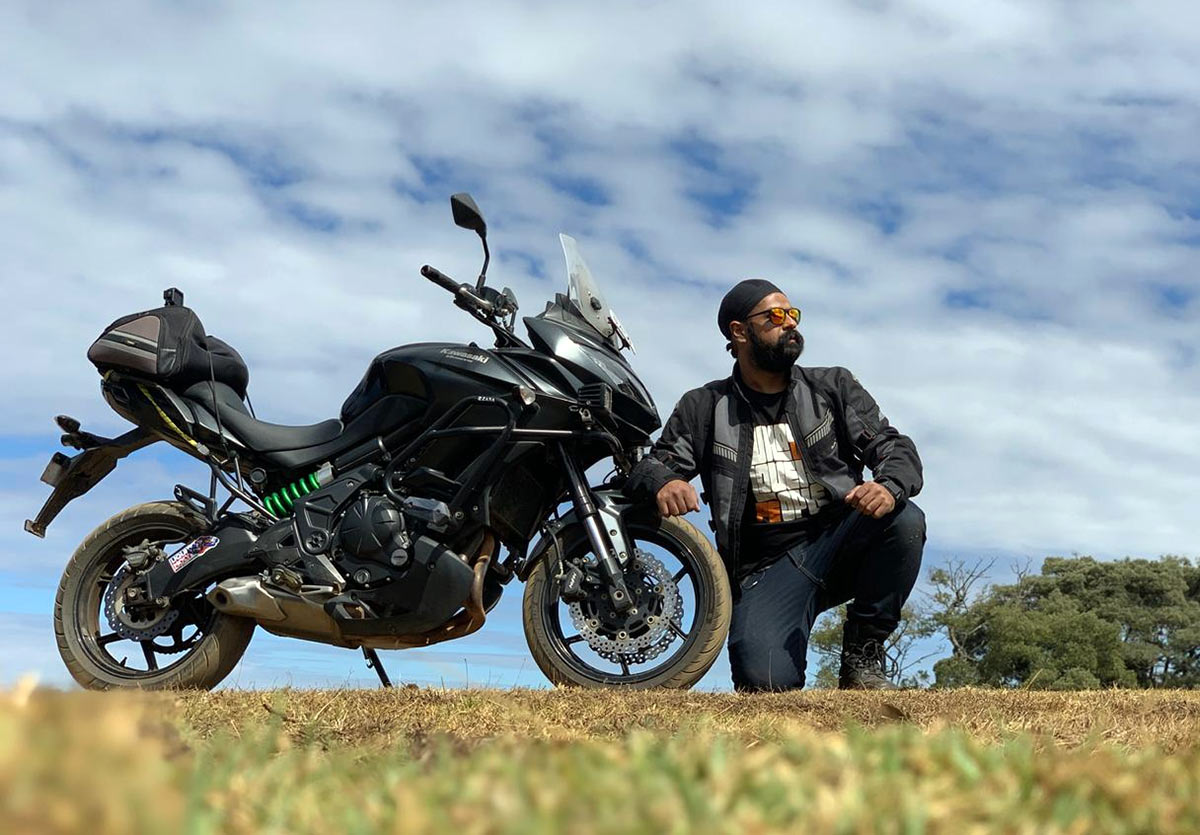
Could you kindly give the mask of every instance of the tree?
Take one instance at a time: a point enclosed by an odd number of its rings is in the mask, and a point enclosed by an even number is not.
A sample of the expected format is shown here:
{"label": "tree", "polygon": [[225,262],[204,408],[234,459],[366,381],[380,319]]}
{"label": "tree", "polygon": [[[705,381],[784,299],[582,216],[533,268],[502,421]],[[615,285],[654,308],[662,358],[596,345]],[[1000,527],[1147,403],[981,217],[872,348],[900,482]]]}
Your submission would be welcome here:
{"label": "tree", "polygon": [[1086,689],[1104,686],[1134,686],[1137,678],[1124,666],[1116,625],[1081,607],[1078,601],[1056,589],[1030,608],[994,598],[981,602],[978,607],[986,625],[979,635],[986,650],[979,654],[976,670],[980,684],[1009,687],[1023,686],[1041,689]]}
{"label": "tree", "polygon": [[951,656],[933,664],[937,686],[965,686],[979,683],[977,663],[970,648],[985,625],[972,608],[981,593],[980,585],[994,566],[994,560],[969,563],[952,558],[943,568],[931,570],[929,578],[930,589],[925,609],[930,635],[941,631],[950,645]]}
{"label": "tree", "polygon": [[1200,570],[1184,558],[1167,556],[1158,560],[1134,559],[1101,562],[1089,557],[1050,557],[1044,561],[1041,574],[1021,573],[1013,584],[992,586],[972,596],[971,589],[981,575],[961,566],[932,577],[936,606],[932,615],[951,642],[951,657],[934,664],[937,686],[973,684],[1043,688],[1079,688],[1105,686],[1197,686],[1200,682]]}
{"label": "tree", "polygon": [[1200,596],[1194,593],[1200,568],[1179,557],[1167,556],[1157,560],[1127,559],[1116,561],[1097,561],[1090,557],[1049,558],[1044,562],[1041,577],[1031,578],[1020,592],[1026,600],[1035,601],[1057,590],[1076,601],[1082,610],[1089,611],[1116,627],[1121,645],[1120,650],[1124,664],[1136,677],[1138,687],[1200,685],[1196,649],[1200,644]]}

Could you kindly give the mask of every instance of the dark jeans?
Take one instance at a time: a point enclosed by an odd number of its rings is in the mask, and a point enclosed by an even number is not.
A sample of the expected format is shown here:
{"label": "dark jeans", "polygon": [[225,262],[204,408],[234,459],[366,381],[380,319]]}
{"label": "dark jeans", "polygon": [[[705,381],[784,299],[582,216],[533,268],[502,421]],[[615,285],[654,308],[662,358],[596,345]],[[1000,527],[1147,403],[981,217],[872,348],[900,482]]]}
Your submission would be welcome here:
{"label": "dark jeans", "polygon": [[733,613],[729,636],[729,653],[734,690],[742,691],[796,689],[804,686],[808,640],[818,614],[848,601],[846,638],[884,640],[897,626],[902,608],[917,579],[925,538],[925,518],[920,508],[908,500],[880,520],[847,508],[842,518],[813,533],[777,561],[735,583]]}

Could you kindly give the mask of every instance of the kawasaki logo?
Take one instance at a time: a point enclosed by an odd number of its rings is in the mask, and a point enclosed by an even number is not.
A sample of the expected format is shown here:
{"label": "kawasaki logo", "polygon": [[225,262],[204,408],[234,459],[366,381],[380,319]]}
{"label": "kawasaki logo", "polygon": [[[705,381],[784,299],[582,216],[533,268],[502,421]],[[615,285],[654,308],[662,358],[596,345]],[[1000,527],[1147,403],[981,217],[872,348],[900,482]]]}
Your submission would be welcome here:
{"label": "kawasaki logo", "polygon": [[440,353],[444,356],[468,362],[476,362],[482,364],[488,362],[489,358],[486,354],[472,352],[468,350],[452,348],[443,348]]}

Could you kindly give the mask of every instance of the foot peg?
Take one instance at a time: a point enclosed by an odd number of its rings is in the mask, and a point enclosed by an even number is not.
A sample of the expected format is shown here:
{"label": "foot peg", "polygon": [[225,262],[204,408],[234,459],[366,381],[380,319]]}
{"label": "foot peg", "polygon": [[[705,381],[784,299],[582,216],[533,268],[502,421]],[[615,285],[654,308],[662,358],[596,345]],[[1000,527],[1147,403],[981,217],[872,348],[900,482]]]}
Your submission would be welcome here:
{"label": "foot peg", "polygon": [[62,445],[81,450],[87,450],[107,443],[111,440],[82,430],[79,420],[67,415],[57,415],[55,419],[55,423],[63,433],[60,439]]}

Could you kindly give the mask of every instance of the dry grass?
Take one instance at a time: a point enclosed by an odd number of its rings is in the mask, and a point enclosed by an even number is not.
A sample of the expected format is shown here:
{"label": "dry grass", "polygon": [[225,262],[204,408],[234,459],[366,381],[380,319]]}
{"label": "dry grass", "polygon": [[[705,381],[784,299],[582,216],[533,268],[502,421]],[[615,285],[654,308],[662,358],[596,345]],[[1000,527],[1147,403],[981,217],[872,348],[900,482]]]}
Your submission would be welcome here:
{"label": "dry grass", "polygon": [[880,694],[801,693],[751,697],[724,694],[481,690],[303,691],[142,694],[55,693],[23,689],[0,697],[0,827],[18,835],[66,833],[376,833],[670,833],[863,832],[1193,833],[1200,830],[1200,692],[1021,693],[974,690]]}
{"label": "dry grass", "polygon": [[880,693],[821,691],[747,695],[669,691],[489,690],[422,689],[252,692],[230,691],[179,696],[175,713],[201,736],[239,729],[246,721],[273,711],[283,716],[288,730],[348,744],[392,744],[400,738],[437,732],[465,741],[511,734],[526,739],[567,740],[620,737],[637,728],[668,734],[702,730],[752,741],[800,730],[840,732],[851,726],[875,727],[900,721],[928,730],[954,725],[982,742],[1004,741],[1022,733],[1066,747],[1096,740],[1132,748],[1154,745],[1169,753],[1200,740],[1200,692],[1111,690],[1069,693],[966,689]]}

